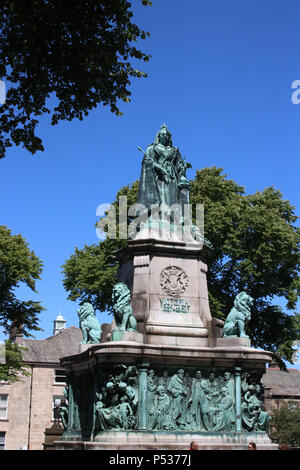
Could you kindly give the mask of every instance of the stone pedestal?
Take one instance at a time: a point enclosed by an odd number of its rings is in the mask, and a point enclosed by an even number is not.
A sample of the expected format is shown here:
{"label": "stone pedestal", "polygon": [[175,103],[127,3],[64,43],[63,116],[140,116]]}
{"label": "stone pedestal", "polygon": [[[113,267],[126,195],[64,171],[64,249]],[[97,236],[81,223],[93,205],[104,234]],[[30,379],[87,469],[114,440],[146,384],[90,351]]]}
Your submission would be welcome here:
{"label": "stone pedestal", "polygon": [[143,333],[141,333],[134,331],[115,330],[111,332],[110,337],[110,341],[124,341],[129,342],[127,341],[139,342],[143,343],[144,337]]}
{"label": "stone pedestal", "polygon": [[126,247],[118,252],[118,256],[120,264],[119,273],[119,281],[128,284],[132,289],[132,306],[134,315],[138,323],[138,330],[144,332],[146,344],[166,344],[182,346],[187,345],[200,345],[204,346],[208,344],[208,329],[211,321],[206,278],[207,268],[206,259],[210,251],[208,246],[190,242],[150,239],[129,240]]}
{"label": "stone pedestal", "polygon": [[210,251],[209,246],[175,239],[144,239],[140,237],[131,241],[117,254],[120,264],[118,280],[128,285],[132,293],[132,309],[137,322],[137,331],[126,331],[116,330],[114,321],[102,329],[101,344],[82,345],[80,354],[62,359],[61,364],[66,370],[67,375],[69,415],[68,426],[62,438],[56,443],[57,449],[186,449],[192,440],[198,441],[199,449],[246,449],[249,441],[256,441],[258,449],[276,449],[267,436],[267,414],[263,411],[260,380],[265,370],[265,364],[273,360],[270,353],[252,348],[249,338],[222,338],[222,321],[212,318],[210,312],[206,279],[207,261]]}
{"label": "stone pedestal", "polygon": [[100,437],[93,441],[57,441],[56,446],[57,450],[101,450],[120,451],[132,450],[185,451],[188,449],[191,441],[198,441],[199,450],[248,450],[248,442],[255,442],[257,446],[257,450],[278,450],[278,445],[272,444],[269,438],[265,435],[257,433],[198,433],[181,432],[173,433],[151,432],[136,431],[134,432],[114,431],[104,432]]}
{"label": "stone pedestal", "polygon": [[250,348],[251,346],[251,342],[249,338],[233,337],[228,337],[224,338],[217,338],[216,341],[216,345],[219,347],[226,347],[224,348],[231,347],[236,347],[238,348],[243,347]]}
{"label": "stone pedestal", "polygon": [[64,431],[62,427],[63,426],[56,426],[54,425],[50,428],[46,428],[45,431],[45,441],[43,445],[45,451],[46,450],[56,450],[57,448],[55,442],[59,440],[62,436]]}

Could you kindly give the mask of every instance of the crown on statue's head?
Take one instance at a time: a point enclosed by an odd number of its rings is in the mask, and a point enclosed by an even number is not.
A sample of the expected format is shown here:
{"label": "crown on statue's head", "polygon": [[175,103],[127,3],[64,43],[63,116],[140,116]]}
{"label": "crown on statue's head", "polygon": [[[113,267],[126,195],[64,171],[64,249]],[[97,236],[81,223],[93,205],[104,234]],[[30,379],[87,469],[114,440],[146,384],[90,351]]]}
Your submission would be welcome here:
{"label": "crown on statue's head", "polygon": [[165,123],[163,123],[160,128],[156,135],[156,137],[154,143],[159,143],[159,136],[162,131],[165,131],[167,133],[169,140],[169,146],[173,147],[172,140],[172,136],[170,131]]}

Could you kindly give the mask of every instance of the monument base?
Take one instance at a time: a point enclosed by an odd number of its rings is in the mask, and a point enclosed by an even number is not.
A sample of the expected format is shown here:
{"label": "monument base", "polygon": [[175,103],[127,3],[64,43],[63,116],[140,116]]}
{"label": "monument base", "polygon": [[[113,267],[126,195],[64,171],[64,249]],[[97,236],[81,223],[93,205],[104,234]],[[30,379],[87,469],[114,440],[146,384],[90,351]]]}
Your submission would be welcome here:
{"label": "monument base", "polygon": [[132,331],[118,330],[116,329],[111,332],[110,339],[110,341],[133,341],[143,343],[144,338],[144,334],[136,331]]}
{"label": "monument base", "polygon": [[250,348],[251,346],[251,341],[249,338],[243,337],[227,337],[225,338],[217,338],[216,341],[216,346],[219,347],[246,347]]}
{"label": "monument base", "polygon": [[[259,450],[277,450],[278,446],[272,443],[267,434],[268,419],[260,400],[262,390],[259,384],[267,362],[271,362],[272,356],[269,352],[250,348],[248,338],[216,338],[216,346],[185,346],[143,343],[133,340],[133,335],[143,335],[137,332],[121,332],[126,334],[123,339],[92,345],[88,350],[60,360],[67,372],[69,413],[68,427],[55,444],[56,450],[187,450],[191,441],[197,441],[200,450],[246,450],[249,442],[254,441]],[[256,406],[256,415],[251,411]]]}
{"label": "monument base", "polygon": [[199,446],[199,450],[247,450],[249,442],[255,442],[257,446],[257,450],[278,450],[278,445],[271,442],[271,441],[266,433],[236,433],[232,432],[220,433],[209,433],[171,432],[127,431],[109,431],[101,434],[101,437],[96,437],[94,441],[70,440],[67,441],[61,440],[55,443],[57,450],[169,450],[173,451],[178,450],[188,450],[191,441],[197,441]]}

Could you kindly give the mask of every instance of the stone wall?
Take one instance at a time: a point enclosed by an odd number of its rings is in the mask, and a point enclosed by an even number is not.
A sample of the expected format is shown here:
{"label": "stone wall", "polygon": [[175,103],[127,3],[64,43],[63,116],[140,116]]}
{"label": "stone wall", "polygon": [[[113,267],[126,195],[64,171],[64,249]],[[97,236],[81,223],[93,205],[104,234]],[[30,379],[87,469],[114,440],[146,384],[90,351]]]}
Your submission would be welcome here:
{"label": "stone wall", "polygon": [[55,367],[34,367],[30,368],[31,374],[29,377],[23,377],[21,381],[10,385],[6,384],[1,384],[0,389],[0,394],[8,394],[8,408],[6,420],[0,420],[0,432],[6,432],[5,446],[5,450],[17,450],[21,449],[25,446],[30,450],[43,450],[43,445],[45,438],[45,428],[49,428],[53,424],[52,415],[53,396],[62,396],[63,392],[64,384],[54,384]]}

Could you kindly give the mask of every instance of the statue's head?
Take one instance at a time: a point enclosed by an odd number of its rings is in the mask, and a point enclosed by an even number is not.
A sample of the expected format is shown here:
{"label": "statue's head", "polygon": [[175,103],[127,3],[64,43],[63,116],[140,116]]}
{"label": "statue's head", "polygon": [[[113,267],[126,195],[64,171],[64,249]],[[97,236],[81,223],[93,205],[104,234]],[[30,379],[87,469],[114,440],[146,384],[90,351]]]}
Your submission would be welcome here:
{"label": "statue's head", "polygon": [[249,309],[249,311],[252,306],[254,301],[254,299],[245,292],[240,292],[236,297],[234,303],[234,304],[236,308],[243,307]]}
{"label": "statue's head", "polygon": [[226,397],[224,396],[229,395],[229,392],[227,388],[225,387],[221,387],[220,393],[222,397]]}
{"label": "statue's head", "polygon": [[94,309],[91,303],[87,302],[84,302],[77,311],[80,318],[86,318],[87,316],[94,315]]}
{"label": "statue's head", "polygon": [[114,285],[112,292],[112,300],[113,304],[116,304],[121,297],[123,301],[124,300],[130,302],[131,296],[130,290],[129,290],[128,286],[124,283],[119,282]]}
{"label": "statue's head", "polygon": [[171,133],[167,127],[166,124],[163,124],[159,130],[157,134],[155,139],[155,143],[160,143],[165,146],[173,146],[172,141]]}
{"label": "statue's head", "polygon": [[164,386],[160,385],[157,387],[157,393],[160,395],[164,395],[165,391],[165,390]]}
{"label": "statue's head", "polygon": [[208,377],[210,381],[213,381],[215,378],[215,374],[216,373],[212,372],[208,375],[210,376]]}

